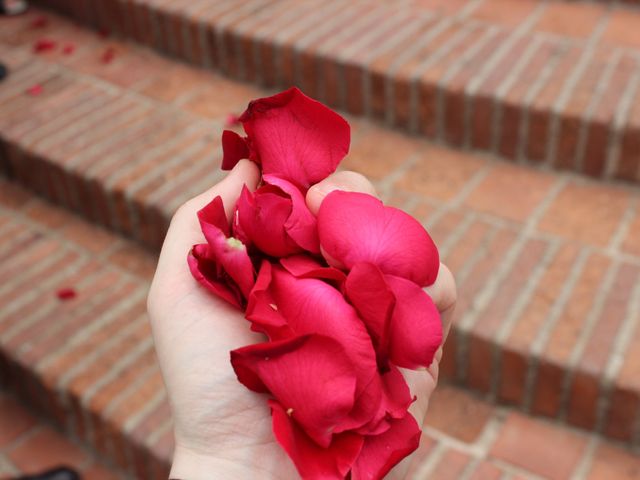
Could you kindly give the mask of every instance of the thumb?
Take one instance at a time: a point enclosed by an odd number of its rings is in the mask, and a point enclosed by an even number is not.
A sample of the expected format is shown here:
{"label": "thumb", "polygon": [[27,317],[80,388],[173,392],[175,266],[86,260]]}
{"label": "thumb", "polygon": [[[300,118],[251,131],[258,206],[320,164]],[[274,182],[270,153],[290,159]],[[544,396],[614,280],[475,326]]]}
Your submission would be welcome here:
{"label": "thumb", "polygon": [[377,196],[374,186],[366,177],[358,173],[351,171],[342,171],[333,174],[319,183],[312,186],[308,191],[306,197],[307,208],[316,216],[324,198],[332,191],[337,190],[365,193],[375,196]]}

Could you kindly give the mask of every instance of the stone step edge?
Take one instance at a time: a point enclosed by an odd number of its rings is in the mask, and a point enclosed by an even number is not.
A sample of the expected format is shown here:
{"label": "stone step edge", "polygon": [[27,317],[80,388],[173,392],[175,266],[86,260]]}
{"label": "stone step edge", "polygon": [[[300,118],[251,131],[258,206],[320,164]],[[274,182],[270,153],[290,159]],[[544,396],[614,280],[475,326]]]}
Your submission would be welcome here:
{"label": "stone step edge", "polygon": [[[636,154],[640,125],[629,125],[627,116],[640,86],[640,62],[632,53],[615,51],[621,66],[606,73],[623,87],[612,87],[617,108],[598,115],[597,108],[586,107],[577,115],[565,112],[558,114],[559,104],[566,105],[566,87],[553,101],[553,106],[537,106],[530,96],[513,103],[501,91],[503,86],[517,84],[517,76],[528,68],[541,51],[548,57],[550,68],[562,68],[550,53],[556,46],[544,40],[527,41],[526,33],[517,29],[507,33],[486,27],[489,43],[461,54],[461,62],[472,60],[474,55],[487,55],[486,48],[501,39],[490,52],[497,51],[492,65],[502,68],[510,57],[524,60],[513,79],[503,73],[499,88],[472,82],[468,71],[462,84],[450,85],[462,68],[450,68],[436,80],[421,81],[418,77],[407,76],[371,66],[376,59],[391,54],[394,50],[363,54],[363,42],[358,43],[346,54],[316,49],[316,45],[307,38],[292,44],[286,36],[274,39],[275,28],[259,30],[262,12],[251,19],[252,9],[225,10],[224,5],[212,9],[210,19],[197,17],[197,8],[142,4],[120,0],[102,0],[96,8],[89,8],[86,2],[63,0],[56,3],[56,9],[82,23],[129,38],[174,57],[208,68],[215,68],[231,78],[253,82],[269,88],[299,85],[308,93],[331,106],[353,114],[366,116],[452,146],[493,153],[509,160],[580,172],[593,177],[640,182],[640,157]],[[464,12],[453,18],[415,15],[435,30],[447,28],[456,19],[464,18]],[[593,55],[590,47],[583,49],[577,66],[571,65],[572,78],[578,79]],[[441,46],[434,58],[455,51],[459,39],[455,36]],[[542,87],[551,70],[538,68],[531,88]],[[396,39],[402,44],[401,33]]]}

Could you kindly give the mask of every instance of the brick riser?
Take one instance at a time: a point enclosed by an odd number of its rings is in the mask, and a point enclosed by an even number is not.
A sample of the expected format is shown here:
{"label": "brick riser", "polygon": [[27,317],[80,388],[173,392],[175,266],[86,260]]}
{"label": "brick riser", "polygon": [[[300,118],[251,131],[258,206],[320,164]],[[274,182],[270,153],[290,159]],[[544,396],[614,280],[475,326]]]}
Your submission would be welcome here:
{"label": "brick riser", "polygon": [[[332,3],[324,10],[287,3],[265,6],[269,2],[249,2],[233,8],[232,3],[217,2],[207,10],[157,2],[138,2],[119,0],[84,1],[58,0],[55,5],[47,4],[85,24],[113,32],[183,60],[220,71],[231,78],[252,82],[268,88],[284,88],[294,84],[327,104],[354,114],[371,117],[396,127],[451,145],[495,154],[509,160],[580,172],[595,177],[640,182],[640,108],[635,108],[640,90],[640,64],[635,51],[607,46],[591,46],[531,33],[524,24],[512,30],[465,19],[463,12],[456,18],[435,16],[425,11],[349,6]],[[306,22],[316,27],[329,20],[337,25],[322,35],[307,34],[312,28],[279,38],[275,36]],[[387,18],[392,28],[371,32],[371,26]],[[339,13],[353,33],[346,36],[334,14]],[[270,9],[284,26],[269,29]],[[417,53],[393,64],[412,47]],[[594,88],[599,82],[607,86],[601,91]],[[300,8],[299,16],[288,10]],[[614,57],[612,68],[605,68]]]}
{"label": "brick riser", "polygon": [[139,479],[166,480],[169,474],[171,458],[171,452],[166,452],[165,456],[161,458],[148,447],[98,414],[90,412],[82,405],[80,399],[66,391],[61,391],[46,385],[43,379],[28,365],[22,365],[0,348],[0,383],[13,391],[37,413],[49,419],[74,438],[95,451],[97,455]]}

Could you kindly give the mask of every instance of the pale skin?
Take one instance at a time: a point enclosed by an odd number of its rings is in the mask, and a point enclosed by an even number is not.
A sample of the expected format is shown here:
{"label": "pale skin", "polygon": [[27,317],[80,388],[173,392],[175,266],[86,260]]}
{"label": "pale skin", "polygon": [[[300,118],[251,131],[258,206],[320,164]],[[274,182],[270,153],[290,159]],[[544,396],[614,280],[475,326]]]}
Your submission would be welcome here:
{"label": "pale skin", "polygon": [[[271,429],[271,419],[266,396],[251,392],[238,382],[229,361],[229,350],[263,341],[264,337],[251,331],[241,312],[215,297],[197,284],[188,270],[186,256],[192,245],[205,242],[195,213],[219,194],[222,198],[229,218],[243,185],[255,190],[260,174],[257,165],[243,159],[222,181],[207,191],[185,203],[174,216],[164,243],[148,299],[148,309],[159,361],[172,409],[176,447],[170,478],[188,480],[221,479],[296,479],[298,475],[292,463],[274,439]],[[306,197],[308,207],[316,214],[323,199],[330,191],[337,189],[375,194],[374,186],[362,175],[352,172],[339,172],[311,188]],[[437,383],[439,361],[442,353],[441,348],[432,366],[425,371],[403,371],[412,391],[419,398],[409,409],[418,422],[422,423],[426,414],[430,397]],[[445,333],[449,330],[456,299],[455,281],[447,267],[442,264],[436,282],[427,289],[441,312]],[[403,479],[411,461],[410,455],[385,478]]]}

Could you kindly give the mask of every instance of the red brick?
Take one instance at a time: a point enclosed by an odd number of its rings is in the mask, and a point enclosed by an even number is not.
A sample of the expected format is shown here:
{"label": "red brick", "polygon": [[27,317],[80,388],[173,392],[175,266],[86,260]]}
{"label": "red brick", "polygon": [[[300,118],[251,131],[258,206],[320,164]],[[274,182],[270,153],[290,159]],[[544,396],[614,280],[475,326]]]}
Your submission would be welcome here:
{"label": "red brick", "polygon": [[501,399],[514,403],[520,404],[525,398],[524,384],[528,365],[528,358],[532,342],[534,341],[543,325],[549,316],[554,303],[569,275],[578,254],[577,246],[573,244],[565,244],[553,259],[537,286],[521,317],[517,321],[505,343],[507,347],[503,352],[500,390],[499,394]]}
{"label": "red brick", "polygon": [[122,477],[112,470],[106,468],[99,465],[95,465],[87,469],[82,472],[82,476],[87,480],[118,480],[122,478]]}
{"label": "red brick", "polygon": [[640,478],[640,458],[620,448],[603,443],[599,445],[593,456],[590,470],[586,480],[630,480]]}
{"label": "red brick", "polygon": [[62,465],[66,465],[77,468],[81,467],[88,457],[80,448],[66,439],[59,433],[47,427],[39,431],[15,448],[8,452],[7,456],[21,471],[27,474],[39,473],[46,469]]}
{"label": "red brick", "polygon": [[504,471],[492,463],[487,461],[481,461],[473,470],[469,478],[471,480],[498,480],[503,479]]}
{"label": "red brick", "polygon": [[609,42],[613,45],[636,48],[640,47],[640,32],[637,27],[640,17],[640,13],[636,11],[621,6],[616,8],[611,12],[607,26],[602,36],[602,41]]}
{"label": "red brick", "polygon": [[631,109],[627,121],[627,125],[622,134],[618,166],[614,174],[616,178],[638,181],[640,177],[640,89],[638,89],[635,96],[632,101]]}
{"label": "red brick", "polygon": [[[502,106],[502,121],[498,127],[500,133],[498,137],[499,153],[508,158],[514,158],[518,156],[521,143],[521,129],[524,121],[526,105],[524,103],[531,88],[535,84],[545,67],[556,62],[560,52],[552,42],[544,42],[535,53],[524,69],[520,73],[517,80],[505,94]],[[474,130],[480,136],[484,130],[482,126],[477,124],[483,120],[477,118],[474,122]]]}
{"label": "red brick", "polygon": [[36,424],[36,420],[23,406],[19,404],[17,400],[5,394],[0,394],[0,449],[2,449],[16,440],[22,435],[31,430]]}
{"label": "red brick", "polygon": [[[465,204],[471,208],[519,222],[525,223],[548,195],[551,188],[557,180],[553,175],[506,164],[496,164],[487,176],[465,200]],[[517,202],[512,200],[518,198]]]}
{"label": "red brick", "polygon": [[571,477],[583,454],[586,446],[586,441],[584,437],[562,427],[553,425],[516,413],[510,413],[498,435],[497,439],[491,450],[490,455],[495,458],[525,469],[535,474],[551,480],[564,480]]}
{"label": "red brick", "polygon": [[571,37],[579,39],[585,39],[591,36],[599,22],[606,16],[608,8],[603,4],[556,2],[548,4],[544,12],[534,27],[536,31],[546,32],[566,37]]}
{"label": "red brick", "polygon": [[591,245],[603,247],[607,246],[611,240],[630,204],[630,197],[628,192],[613,186],[582,183],[572,181],[562,190],[548,209],[538,226],[539,230],[582,242]]}
{"label": "red brick", "polygon": [[493,409],[489,404],[458,388],[447,385],[440,385],[431,396],[428,413],[425,422],[427,426],[436,429],[449,436],[466,443],[474,443],[482,433],[493,413]]}
{"label": "red brick", "polygon": [[542,259],[548,248],[547,243],[540,240],[530,240],[525,245],[521,254],[512,266],[508,274],[500,286],[496,295],[485,310],[481,312],[471,330],[468,354],[469,358],[468,383],[475,389],[485,392],[490,392],[492,378],[496,370],[494,363],[494,349],[500,349],[502,340],[497,336],[502,324],[508,316],[510,310],[521,294],[537,265],[541,263]]}
{"label": "red brick", "polygon": [[509,27],[515,27],[527,19],[531,15],[538,3],[533,0],[524,0],[514,3],[507,0],[486,0],[480,4],[480,6],[471,13],[471,17],[485,21],[502,25]]}
{"label": "red brick", "polygon": [[[640,396],[637,390],[630,390],[627,384],[619,384],[614,386],[610,395],[610,401],[606,417],[604,431],[607,437],[617,439],[626,442],[631,442],[635,433],[633,430],[634,425],[632,419],[636,419],[640,413]],[[633,345],[633,341],[630,348],[637,348],[637,345]],[[632,360],[637,362],[637,358]]]}
{"label": "red brick", "polygon": [[600,389],[601,380],[605,375],[605,371],[613,351],[613,343],[623,323],[628,315],[629,301],[633,289],[639,278],[639,269],[624,263],[619,270],[589,339],[578,365],[580,370],[576,373],[570,392],[568,412],[568,420],[573,424],[586,428],[591,428],[595,425],[596,419],[597,402],[601,394]]}
{"label": "red brick", "polygon": [[444,454],[442,458],[431,473],[431,477],[435,479],[450,480],[458,480],[463,473],[471,459],[471,457],[467,454],[453,449],[449,449]]}
{"label": "red brick", "polygon": [[446,254],[444,261],[452,272],[460,272],[465,266],[474,256],[478,249],[480,249],[485,242],[489,241],[495,230],[488,224],[482,221],[474,221],[466,231],[461,239],[453,247],[450,252]]}
{"label": "red brick", "polygon": [[440,200],[452,200],[463,188],[486,164],[484,160],[476,156],[434,146],[430,146],[416,162],[415,166],[408,171],[397,183],[398,187]]}
{"label": "red brick", "polygon": [[640,256],[640,241],[637,240],[640,239],[640,212],[636,209],[636,213],[629,227],[626,237],[623,242],[622,246],[622,250],[626,252],[636,256]]}

